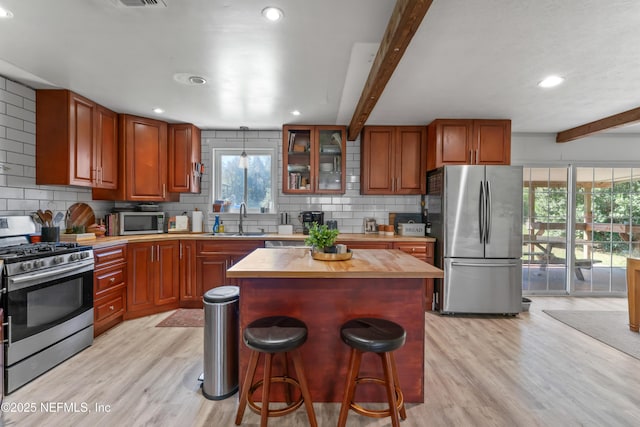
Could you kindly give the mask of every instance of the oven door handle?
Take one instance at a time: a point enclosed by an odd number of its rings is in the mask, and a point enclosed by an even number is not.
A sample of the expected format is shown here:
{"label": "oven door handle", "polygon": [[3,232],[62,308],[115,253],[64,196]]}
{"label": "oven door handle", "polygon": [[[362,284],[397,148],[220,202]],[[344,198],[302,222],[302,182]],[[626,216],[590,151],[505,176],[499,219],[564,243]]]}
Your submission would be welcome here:
{"label": "oven door handle", "polygon": [[7,318],[7,322],[6,323],[2,323],[2,327],[7,326],[7,339],[3,341],[3,342],[7,344],[8,347],[10,347],[12,343],[12,316],[8,316]]}
{"label": "oven door handle", "polygon": [[[83,264],[73,264],[69,266],[59,268],[54,271],[48,270],[37,273],[27,274],[9,278],[9,284],[10,288],[9,291],[18,290],[14,287],[26,282],[31,282],[43,278],[52,279],[65,273],[72,272],[82,273],[93,269],[93,260],[89,263]],[[24,285],[20,287],[21,289]]]}

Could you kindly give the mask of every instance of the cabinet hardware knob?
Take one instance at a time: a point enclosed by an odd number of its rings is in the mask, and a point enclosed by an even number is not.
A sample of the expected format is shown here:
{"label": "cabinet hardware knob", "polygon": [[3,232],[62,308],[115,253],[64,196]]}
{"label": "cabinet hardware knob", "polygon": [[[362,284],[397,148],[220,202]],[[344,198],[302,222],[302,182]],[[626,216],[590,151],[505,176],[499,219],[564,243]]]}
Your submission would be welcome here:
{"label": "cabinet hardware knob", "polygon": [[114,306],[112,304],[110,307],[109,305],[109,310],[113,311],[114,310]]}
{"label": "cabinet hardware knob", "polygon": [[114,283],[115,281],[115,277],[111,277],[110,280],[111,283]]}

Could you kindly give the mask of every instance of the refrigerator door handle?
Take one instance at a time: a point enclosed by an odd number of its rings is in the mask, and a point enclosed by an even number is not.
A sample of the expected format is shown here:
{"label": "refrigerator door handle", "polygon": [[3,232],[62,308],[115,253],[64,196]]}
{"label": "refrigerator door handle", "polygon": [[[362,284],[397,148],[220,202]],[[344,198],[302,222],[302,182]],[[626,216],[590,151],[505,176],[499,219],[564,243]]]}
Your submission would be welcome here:
{"label": "refrigerator door handle", "polygon": [[490,181],[486,181],[486,188],[485,195],[486,199],[485,218],[485,243],[488,244],[490,243],[491,225],[492,208],[491,197],[491,190]]}
{"label": "refrigerator door handle", "polygon": [[483,244],[485,239],[485,231],[484,227],[485,223],[484,217],[485,215],[485,200],[484,185],[482,181],[480,184],[479,199],[478,210],[479,232],[480,243]]}
{"label": "refrigerator door handle", "polygon": [[452,262],[451,265],[459,266],[474,267],[511,267],[516,266],[519,264],[517,263],[474,263],[456,262]]}

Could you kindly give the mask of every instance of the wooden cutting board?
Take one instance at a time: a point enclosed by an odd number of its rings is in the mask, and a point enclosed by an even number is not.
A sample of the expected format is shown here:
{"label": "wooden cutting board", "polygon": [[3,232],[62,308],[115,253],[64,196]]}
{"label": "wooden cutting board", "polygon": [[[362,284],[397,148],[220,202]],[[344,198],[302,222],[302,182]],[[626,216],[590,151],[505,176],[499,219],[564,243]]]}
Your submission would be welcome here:
{"label": "wooden cutting board", "polygon": [[95,215],[93,210],[88,204],[84,203],[76,203],[68,208],[68,213],[72,226],[84,226],[86,227],[95,223]]}

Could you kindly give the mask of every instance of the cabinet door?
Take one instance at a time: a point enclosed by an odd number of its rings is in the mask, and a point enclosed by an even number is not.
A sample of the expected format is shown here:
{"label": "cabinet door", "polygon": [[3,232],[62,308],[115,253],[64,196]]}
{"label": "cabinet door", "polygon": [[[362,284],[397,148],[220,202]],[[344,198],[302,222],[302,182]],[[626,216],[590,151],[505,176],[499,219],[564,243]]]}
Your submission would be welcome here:
{"label": "cabinet door", "polygon": [[510,165],[510,150],[511,124],[510,120],[473,120],[474,164],[497,164]]}
{"label": "cabinet door", "polygon": [[422,126],[410,127],[412,126],[400,126],[396,128],[396,136],[394,144],[394,173],[395,177],[394,194],[426,194],[426,127]]}
{"label": "cabinet door", "polygon": [[346,126],[324,126],[284,125],[283,130],[283,193],[294,194],[316,193],[325,194],[340,194],[345,192],[345,180],[346,166],[345,162],[346,146]]}
{"label": "cabinet door", "polygon": [[315,129],[313,143],[315,159],[314,170],[317,175],[316,180],[316,193],[329,194],[340,194],[345,192],[345,178],[346,168],[344,155],[346,146],[346,131],[345,127],[328,126],[316,126]]}
{"label": "cabinet door", "polygon": [[94,127],[96,104],[85,98],[71,92],[70,95],[70,125],[69,125],[71,149],[70,155],[72,156],[70,185],[78,185],[91,186],[93,183],[94,166],[93,168],[95,138]]}
{"label": "cabinet door", "polygon": [[116,189],[118,185],[118,121],[117,114],[103,107],[98,105],[96,113],[97,117],[96,122],[96,140],[95,155],[96,175],[94,187],[109,189]]}
{"label": "cabinet door", "polygon": [[312,145],[313,127],[307,126],[283,126],[283,193],[311,193],[315,191],[315,181],[313,157],[313,149]]}
{"label": "cabinet door", "polygon": [[156,306],[171,304],[178,305],[179,301],[179,241],[175,240],[171,241],[159,242],[155,244],[156,251],[156,255],[154,259],[156,271],[154,294],[154,302]]}
{"label": "cabinet door", "polygon": [[198,289],[196,254],[196,241],[180,240],[180,307],[202,307],[202,289]]}
{"label": "cabinet door", "polygon": [[364,128],[361,140],[361,194],[392,194],[393,190],[394,170],[394,142],[395,132],[393,127],[385,126],[373,126]]}
{"label": "cabinet door", "polygon": [[126,200],[139,201],[163,201],[167,196],[167,124],[156,120],[126,115],[124,115],[124,132],[126,156],[125,172],[127,177],[126,192]]}
{"label": "cabinet door", "polygon": [[127,312],[135,312],[147,309],[152,309],[154,306],[154,292],[153,288],[155,273],[155,244],[151,243],[130,243],[128,248],[127,267]]}
{"label": "cabinet door", "polygon": [[199,171],[195,169],[197,164],[198,170],[201,157],[200,136],[200,130],[191,124],[178,124],[169,126],[169,192],[185,192],[200,193],[200,184]]}
{"label": "cabinet door", "polygon": [[472,120],[446,119],[437,119],[430,124],[428,128],[428,142],[427,169],[431,170],[444,165],[465,164],[470,164],[472,151],[471,145],[473,127]]}
{"label": "cabinet door", "polygon": [[196,259],[196,276],[198,287],[202,289],[202,295],[212,288],[220,286],[227,285],[226,280],[226,271],[230,264],[230,260],[228,255],[221,253],[219,254],[212,254],[205,256],[198,256]]}

